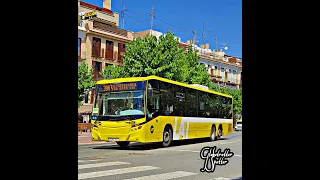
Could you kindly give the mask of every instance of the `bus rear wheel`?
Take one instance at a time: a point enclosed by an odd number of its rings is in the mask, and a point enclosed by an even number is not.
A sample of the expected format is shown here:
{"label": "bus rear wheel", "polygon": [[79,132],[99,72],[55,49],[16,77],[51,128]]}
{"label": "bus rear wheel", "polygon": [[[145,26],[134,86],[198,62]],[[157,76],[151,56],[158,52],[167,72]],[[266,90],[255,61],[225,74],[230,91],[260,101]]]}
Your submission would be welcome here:
{"label": "bus rear wheel", "polygon": [[123,141],[119,142],[115,142],[121,147],[119,148],[123,149],[127,148],[130,142],[126,141]]}
{"label": "bus rear wheel", "polygon": [[212,141],[216,140],[216,129],[214,125],[213,125],[211,129],[210,140]]}
{"label": "bus rear wheel", "polygon": [[171,145],[173,137],[172,135],[172,131],[171,128],[167,127],[164,129],[163,136],[163,147],[167,147]]}
{"label": "bus rear wheel", "polygon": [[220,126],[218,130],[218,134],[217,139],[220,139],[222,135],[222,127]]}

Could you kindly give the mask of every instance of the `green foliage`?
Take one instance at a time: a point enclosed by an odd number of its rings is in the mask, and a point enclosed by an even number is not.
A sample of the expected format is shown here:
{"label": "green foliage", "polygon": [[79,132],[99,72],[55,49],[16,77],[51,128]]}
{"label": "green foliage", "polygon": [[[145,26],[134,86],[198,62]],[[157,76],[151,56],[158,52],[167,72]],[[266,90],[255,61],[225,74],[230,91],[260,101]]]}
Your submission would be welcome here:
{"label": "green foliage", "polygon": [[136,38],[131,43],[126,46],[126,53],[121,53],[123,60],[123,65],[119,67],[117,66],[111,66],[105,67],[103,71],[99,74],[105,77],[111,76],[112,78],[131,77],[141,77],[153,75],[189,84],[199,84],[207,86],[212,90],[224,93],[234,97],[234,114],[241,113],[242,107],[241,90],[234,90],[216,87],[212,82],[204,65],[199,64],[199,60],[200,58],[196,51],[193,51],[191,47],[186,51],[182,48],[178,48],[178,42],[174,37],[173,33],[167,32],[165,36],[160,36],[158,40],[155,36],[148,35],[143,38]]}
{"label": "green foliage", "polygon": [[93,87],[94,85],[92,69],[88,70],[88,67],[86,63],[84,61],[78,68],[78,107],[80,107],[84,98],[84,93],[86,89],[89,89]]}
{"label": "green foliage", "polygon": [[131,43],[126,46],[126,54],[122,53],[121,55],[124,61],[122,67],[116,67],[110,66],[105,68],[101,74],[103,76],[112,76],[112,78],[129,77],[140,77],[154,75],[177,81],[186,83],[208,84],[210,80],[204,66],[199,64],[199,57],[196,52],[192,51],[191,47],[185,52],[183,48],[178,48],[178,41],[174,37],[173,33],[169,32],[164,36],[160,36],[158,40],[155,36],[146,35],[146,37],[134,39]]}
{"label": "green foliage", "polygon": [[242,89],[235,90],[226,88],[221,88],[221,93],[224,93],[232,96],[233,98],[234,108],[233,112],[234,110],[234,115],[238,114],[242,114]]}

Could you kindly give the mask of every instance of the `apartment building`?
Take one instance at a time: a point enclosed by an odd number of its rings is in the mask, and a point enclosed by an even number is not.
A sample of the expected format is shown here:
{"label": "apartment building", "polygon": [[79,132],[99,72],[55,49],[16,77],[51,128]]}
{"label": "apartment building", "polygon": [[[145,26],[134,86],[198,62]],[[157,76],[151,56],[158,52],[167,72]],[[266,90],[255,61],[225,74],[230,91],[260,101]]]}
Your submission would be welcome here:
{"label": "apartment building", "polygon": [[226,55],[222,50],[219,51],[215,50],[213,51],[209,49],[209,44],[203,44],[198,47],[193,45],[196,50],[197,48],[200,59],[199,63],[204,64],[207,69],[212,81],[213,81],[215,85],[232,89],[238,89],[242,87],[242,62],[240,58]]}
{"label": "apartment building", "polygon": [[[85,62],[88,64],[88,67],[93,69],[94,77],[94,81],[101,77],[100,76],[99,72],[101,72],[105,66],[120,66],[123,62],[122,58],[120,55],[121,52],[125,52],[126,44],[132,41],[133,37],[132,32],[128,31],[118,28],[119,22],[119,17],[118,13],[111,10],[111,0],[103,0],[103,7],[99,7],[82,1],[78,1],[78,10],[79,14],[78,29],[78,64]],[[94,91],[89,92],[88,104],[92,104],[93,102]]]}
{"label": "apartment building", "polygon": [[[234,89],[238,89],[242,87],[242,62],[240,58],[235,57],[226,55],[222,50],[218,51],[214,50],[214,51],[210,49],[210,44],[201,44],[199,48],[193,40],[189,40],[185,43],[181,42],[179,37],[177,37],[179,41],[179,47],[186,49],[190,46],[192,46],[194,50],[197,50],[200,57],[199,63],[205,65],[210,75],[211,79],[216,86],[224,87]],[[160,32],[152,30],[144,30],[146,31],[136,32],[133,34],[134,38],[147,36],[147,34],[152,35],[158,37],[164,34]]]}

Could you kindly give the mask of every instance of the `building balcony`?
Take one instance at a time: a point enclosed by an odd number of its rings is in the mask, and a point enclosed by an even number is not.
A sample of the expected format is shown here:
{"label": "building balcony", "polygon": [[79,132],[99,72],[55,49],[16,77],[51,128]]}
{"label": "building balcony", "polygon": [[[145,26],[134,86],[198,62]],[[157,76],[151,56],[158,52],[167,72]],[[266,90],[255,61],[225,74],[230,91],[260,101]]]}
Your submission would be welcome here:
{"label": "building balcony", "polygon": [[96,17],[100,19],[102,19],[109,22],[109,24],[113,25],[117,25],[118,21],[118,16],[114,14],[118,14],[117,13],[113,13],[111,10],[104,8],[99,7],[88,3],[84,2],[81,1],[80,3],[79,10],[77,11],[84,13],[96,12]]}
{"label": "building balcony", "polygon": [[232,78],[225,79],[225,78],[220,76],[218,77],[211,77],[211,80],[214,82],[226,83],[228,85],[240,85],[240,80]]}
{"label": "building balcony", "polygon": [[227,58],[223,56],[218,55],[211,53],[198,53],[201,59],[206,60],[216,61],[217,62],[230,65],[235,66],[242,68],[242,63],[240,62],[229,62],[228,58]]}
{"label": "building balcony", "polygon": [[103,23],[102,23],[98,21],[93,21],[93,29],[101,30],[104,31],[115,34],[126,37],[128,36],[128,32],[125,30],[110,26],[110,25]]}
{"label": "building balcony", "polygon": [[127,43],[131,42],[133,39],[133,37],[132,32],[121,29],[118,28],[108,24],[104,21],[100,19],[96,18],[91,18],[93,19],[88,20],[85,22],[85,26],[87,31],[87,34],[91,34],[104,37],[107,38],[111,38],[115,40],[120,42]]}
{"label": "building balcony", "polygon": [[110,62],[111,63],[117,62],[118,64],[122,64],[123,62],[122,58],[119,58],[119,54],[118,51],[113,51],[112,55],[110,52],[106,52],[104,48],[99,48],[101,49],[93,47],[92,50],[92,58],[93,58],[99,61],[106,61],[106,63]]}
{"label": "building balcony", "polygon": [[215,74],[211,74],[209,75],[213,78],[221,78],[222,76]]}

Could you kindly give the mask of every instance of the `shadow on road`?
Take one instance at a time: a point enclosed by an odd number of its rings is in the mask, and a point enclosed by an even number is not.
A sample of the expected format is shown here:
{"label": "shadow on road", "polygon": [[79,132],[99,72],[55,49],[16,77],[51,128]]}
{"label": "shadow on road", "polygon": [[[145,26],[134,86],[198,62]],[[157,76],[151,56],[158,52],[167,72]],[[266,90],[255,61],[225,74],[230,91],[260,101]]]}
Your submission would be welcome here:
{"label": "shadow on road", "polygon": [[[161,143],[130,143],[128,147],[125,149],[120,148],[117,144],[113,145],[103,146],[105,145],[93,147],[93,149],[97,149],[112,150],[139,150],[137,151],[146,150],[151,150],[155,149],[162,148],[161,145],[163,143],[159,142]],[[183,146],[185,145],[198,144],[211,142],[209,140],[205,138],[200,138],[202,139],[195,139],[185,140],[173,141],[171,147]],[[222,141],[230,139],[230,137],[221,137],[218,141],[214,141],[217,142]]]}

